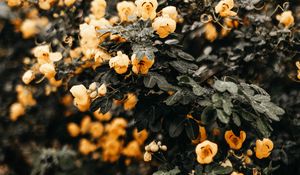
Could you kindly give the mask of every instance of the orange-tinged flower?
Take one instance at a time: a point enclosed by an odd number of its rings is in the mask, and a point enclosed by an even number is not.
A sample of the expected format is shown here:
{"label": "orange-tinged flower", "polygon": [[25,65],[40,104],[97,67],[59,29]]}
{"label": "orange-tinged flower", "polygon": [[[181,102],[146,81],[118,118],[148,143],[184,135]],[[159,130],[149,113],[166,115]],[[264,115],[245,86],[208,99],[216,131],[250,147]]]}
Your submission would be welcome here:
{"label": "orange-tinged flower", "polygon": [[152,24],[153,29],[154,29],[161,39],[162,38],[166,38],[169,34],[173,33],[176,29],[176,21],[171,18],[167,15],[168,16],[163,16],[155,18],[154,22]]}
{"label": "orange-tinged flower", "polygon": [[23,74],[22,79],[22,80],[25,84],[29,84],[35,77],[34,72],[32,70],[28,70]]}
{"label": "orange-tinged flower", "polygon": [[208,140],[206,140],[196,146],[196,151],[195,149],[197,156],[197,161],[201,164],[208,164],[212,162],[214,157],[217,153],[218,149],[218,145]]}
{"label": "orange-tinged flower", "polygon": [[212,42],[217,38],[218,34],[215,26],[210,22],[208,23],[206,23],[204,27],[205,37],[205,38],[211,42]]}
{"label": "orange-tinged flower", "polygon": [[128,143],[126,147],[122,150],[122,154],[128,157],[132,157],[139,158],[142,156],[142,152],[141,152],[139,143],[136,141],[132,141]]}
{"label": "orange-tinged flower", "polygon": [[136,54],[133,54],[131,58],[132,63],[133,67],[132,65],[132,71],[136,74],[147,74],[149,70],[152,66],[154,63],[154,59],[150,60],[151,59],[148,59],[145,55],[142,60],[139,60],[136,56]]}
{"label": "orange-tinged flower", "polygon": [[80,84],[82,85],[77,85],[73,86],[70,90],[71,93],[74,97],[74,102],[77,107],[80,111],[85,111],[89,109],[90,103],[90,98],[87,92],[87,90],[84,85]]}
{"label": "orange-tinged flower", "polygon": [[119,74],[123,74],[127,72],[128,66],[130,62],[129,57],[125,54],[124,54],[120,51],[118,51],[117,54],[118,55],[114,57],[109,60],[109,64],[110,68],[114,68],[115,71]]}
{"label": "orange-tinged flower", "polygon": [[136,20],[136,6],[133,2],[127,1],[121,1],[123,2],[119,2],[117,5],[118,14],[120,18],[121,22],[130,22]]}
{"label": "orange-tinged flower", "polygon": [[279,22],[279,23],[283,24],[285,28],[288,28],[294,25],[294,18],[291,11],[289,10],[290,11],[285,11],[281,13],[282,14],[276,16],[276,18]]}
{"label": "orange-tinged flower", "polygon": [[112,115],[110,112],[108,112],[104,114],[103,115],[100,111],[100,109],[99,109],[93,113],[96,119],[98,119],[100,121],[107,121],[111,119]]}
{"label": "orange-tinged flower", "polygon": [[23,86],[19,85],[18,86],[17,84],[16,89],[18,95],[17,96],[19,103],[21,103],[24,107],[28,106],[32,106],[36,105],[36,101],[33,97],[32,92],[27,88]]}
{"label": "orange-tinged flower", "polygon": [[174,20],[175,21],[177,21],[178,13],[175,6],[168,6],[164,8],[163,8],[161,12],[162,12],[162,16],[167,16]]}
{"label": "orange-tinged flower", "polygon": [[10,119],[11,121],[15,121],[21,116],[25,114],[25,110],[24,106],[20,103],[13,103],[10,107]]}
{"label": "orange-tinged flower", "polygon": [[41,9],[45,10],[49,10],[53,4],[54,4],[56,0],[39,0],[39,3],[38,4]]}
{"label": "orange-tinged flower", "polygon": [[129,93],[128,92],[127,97],[124,103],[124,108],[126,111],[131,110],[136,106],[138,100],[135,94],[131,93]]}
{"label": "orange-tinged flower", "polygon": [[231,173],[231,175],[245,175],[243,173],[239,173],[234,171],[234,172]]}
{"label": "orange-tinged flower", "polygon": [[92,122],[90,117],[89,116],[85,116],[81,121],[81,126],[80,124],[81,129],[81,133],[85,134],[86,133],[90,130],[91,124]]}
{"label": "orange-tinged flower", "polygon": [[104,144],[103,142],[102,149],[102,157],[104,161],[113,162],[114,162],[119,159],[122,148],[122,143],[119,141],[115,139],[108,139]]}
{"label": "orange-tinged flower", "polygon": [[64,0],[64,4],[69,7],[69,6],[73,5],[76,1],[77,0]]}
{"label": "orange-tinged flower", "polygon": [[91,3],[91,11],[94,16],[99,19],[103,17],[105,15],[105,11],[107,4],[105,0],[93,0]]}
{"label": "orange-tinged flower", "polygon": [[54,65],[49,63],[44,63],[46,64],[42,64],[39,69],[39,70],[43,75],[44,73],[44,76],[50,79],[54,77],[56,73]]}
{"label": "orange-tinged flower", "polygon": [[215,12],[218,14],[220,14],[220,16],[225,17],[231,16],[235,16],[238,14],[235,12],[230,10],[234,7],[234,1],[232,0],[221,0],[217,5],[215,8]]}
{"label": "orange-tinged flower", "polygon": [[92,122],[90,125],[90,129],[89,131],[92,137],[94,138],[98,138],[103,134],[104,130],[104,125],[103,127],[102,123],[98,122]]}
{"label": "orange-tinged flower", "polygon": [[79,145],[79,150],[82,154],[87,155],[92,152],[93,152],[97,149],[96,145],[89,141],[90,140],[85,139],[81,139]]}
{"label": "orange-tinged flower", "polygon": [[199,129],[199,133],[198,137],[194,140],[192,140],[193,145],[194,144],[197,144],[202,142],[207,139],[207,136],[205,127],[200,126]]}
{"label": "orange-tinged flower", "polygon": [[143,156],[145,162],[148,162],[152,160],[152,154],[151,153],[146,151],[144,154],[144,158]]}
{"label": "orange-tinged flower", "polygon": [[136,0],[135,3],[137,6],[138,17],[139,16],[141,16],[142,20],[146,20],[150,18],[151,20],[155,18],[156,14],[156,10],[158,6],[158,4],[157,0]]}
{"label": "orange-tinged flower", "polygon": [[148,132],[145,130],[141,130],[143,131],[137,132],[139,131],[135,128],[133,132],[133,136],[134,138],[139,144],[140,145],[144,144],[145,141],[148,137]]}
{"label": "orange-tinged flower", "polygon": [[67,127],[67,129],[69,133],[72,137],[77,137],[80,133],[80,128],[76,123],[72,122],[73,123],[69,123]]}
{"label": "orange-tinged flower", "polygon": [[7,0],[7,4],[9,7],[13,7],[21,5],[22,1],[20,0]]}
{"label": "orange-tinged flower", "polygon": [[266,158],[270,155],[274,145],[273,146],[273,142],[269,139],[265,138],[262,140],[257,140],[256,142],[255,153],[257,158],[259,159]]}
{"label": "orange-tinged flower", "polygon": [[225,134],[225,139],[227,143],[228,143],[230,148],[233,149],[237,150],[241,148],[244,141],[245,141],[246,137],[246,133],[244,131],[240,131],[240,135],[238,136],[235,135],[231,129],[230,131],[226,131]]}

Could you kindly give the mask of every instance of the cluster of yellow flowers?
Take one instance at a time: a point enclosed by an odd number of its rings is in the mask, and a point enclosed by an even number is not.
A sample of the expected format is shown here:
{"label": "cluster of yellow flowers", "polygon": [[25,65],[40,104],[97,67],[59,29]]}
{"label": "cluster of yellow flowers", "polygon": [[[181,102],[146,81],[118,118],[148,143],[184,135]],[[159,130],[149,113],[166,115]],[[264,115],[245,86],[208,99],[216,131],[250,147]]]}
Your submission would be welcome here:
{"label": "cluster of yellow flowers", "polygon": [[167,147],[166,145],[162,145],[162,143],[160,141],[156,142],[157,141],[152,141],[151,143],[145,146],[145,150],[146,152],[144,154],[144,161],[147,162],[151,161],[152,159],[152,155],[160,150],[163,151],[167,151]]}
{"label": "cluster of yellow flowers", "polygon": [[[132,133],[133,139],[125,145],[124,145],[126,133],[127,121],[123,118],[115,118],[110,121],[112,117],[111,113],[102,114],[94,111],[94,117],[98,120],[92,121],[91,117],[85,116],[81,121],[80,127],[77,123],[69,123],[67,127],[68,131],[72,137],[77,137],[81,134],[84,135],[88,134],[91,136],[91,140],[85,138],[81,138],[79,142],[79,150],[83,155],[87,155],[91,153],[98,154],[95,150],[101,149],[101,157],[103,161],[112,162],[117,161],[120,157],[122,155],[126,156],[127,158],[126,162],[130,164],[131,158],[141,159],[142,155],[141,148],[148,136],[148,133],[144,130],[139,132],[135,128]],[[95,156],[97,158],[99,157]]]}
{"label": "cluster of yellow flowers", "polygon": [[105,84],[100,85],[99,83],[94,82],[89,85],[89,89],[85,89],[87,88],[83,85],[82,84],[78,85],[74,85],[70,90],[71,93],[74,97],[74,104],[79,110],[83,112],[88,110],[92,101],[98,97],[101,97],[106,95],[107,89]]}
{"label": "cluster of yellow flowers", "polygon": [[17,95],[17,99],[18,101],[14,103],[10,106],[10,119],[11,121],[15,121],[21,116],[25,114],[26,107],[36,106],[36,101],[33,97],[31,89],[25,87],[21,85],[17,85],[16,87]]}
{"label": "cluster of yellow flowers", "polygon": [[22,79],[23,83],[28,84],[33,80],[35,79],[35,75],[38,74],[43,74],[48,80],[51,86],[47,86],[46,89],[49,88],[48,91],[55,91],[57,86],[58,88],[62,83],[62,81],[57,80],[54,78],[56,74],[55,66],[54,63],[62,59],[62,54],[59,52],[51,52],[50,50],[50,46],[48,45],[41,45],[39,46],[38,46],[33,49],[33,53],[37,60],[37,62],[32,65],[30,69],[25,72],[22,77]]}
{"label": "cluster of yellow flowers", "polygon": [[[208,140],[203,141],[197,145],[195,151],[197,155],[197,161],[201,164],[208,164],[212,162],[214,158],[218,151],[218,145]],[[232,130],[228,130],[230,131],[226,131],[224,137],[229,146],[232,150],[228,151],[230,152],[234,155],[233,149],[234,150],[238,150],[242,148],[243,142],[244,142],[246,138],[246,134],[244,131],[240,131],[239,137],[235,135]],[[256,140],[256,146],[254,149],[256,157],[259,159],[267,158],[271,153],[273,149],[273,142],[269,139],[265,138],[262,140]],[[242,160],[247,164],[251,163],[251,161],[250,157],[254,153],[249,149],[248,149],[245,155],[242,156]],[[235,173],[237,172],[232,172]]]}
{"label": "cluster of yellow flowers", "polygon": [[[55,4],[57,3],[58,6],[64,6],[64,5],[68,6],[68,7],[73,5],[76,1],[77,0],[38,0],[39,9],[40,8],[44,10],[50,10],[54,5]],[[22,5],[24,6],[24,3],[26,6],[27,1],[25,0],[6,0],[8,5],[8,6],[12,7],[16,7]]]}
{"label": "cluster of yellow flowers", "polygon": [[131,62],[126,54],[124,54],[120,51],[119,51],[116,56],[110,59],[109,62],[110,67],[115,69],[114,70],[119,74],[123,74],[127,72],[130,62],[132,63],[132,71],[136,74],[147,74],[149,70],[152,66],[154,63],[154,59],[151,60],[146,57],[148,56],[144,56],[142,60],[140,60],[136,57],[136,53],[131,56]]}

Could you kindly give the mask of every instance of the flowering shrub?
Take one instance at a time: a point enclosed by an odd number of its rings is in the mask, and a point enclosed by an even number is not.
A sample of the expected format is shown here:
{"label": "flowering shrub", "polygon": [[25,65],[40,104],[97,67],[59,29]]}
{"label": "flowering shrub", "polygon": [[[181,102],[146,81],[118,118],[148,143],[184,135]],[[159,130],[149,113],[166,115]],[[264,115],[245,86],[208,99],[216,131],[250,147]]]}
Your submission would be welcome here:
{"label": "flowering shrub", "polygon": [[108,0],[6,0],[0,2],[0,79],[1,85],[0,98],[1,102],[0,123],[0,174],[30,174],[35,175],[58,174],[139,174],[170,175],[180,174],[203,175],[222,175],[298,174],[300,170],[297,164],[300,158],[299,140],[300,124],[299,98],[300,93],[298,89],[300,79],[299,38],[300,3],[292,1],[232,0],[130,0],[126,1]]}

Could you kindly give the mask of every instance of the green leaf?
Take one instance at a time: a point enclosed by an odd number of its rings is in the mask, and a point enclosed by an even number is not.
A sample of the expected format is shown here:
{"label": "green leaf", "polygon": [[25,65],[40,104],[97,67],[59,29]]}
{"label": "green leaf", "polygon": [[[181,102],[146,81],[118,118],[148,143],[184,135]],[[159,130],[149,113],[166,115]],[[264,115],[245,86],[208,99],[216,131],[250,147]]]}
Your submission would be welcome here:
{"label": "green leaf", "polygon": [[219,109],[216,109],[217,113],[217,116],[220,121],[225,124],[228,124],[230,119],[231,118],[227,115],[226,115],[224,111]]}
{"label": "green leaf", "polygon": [[157,84],[160,89],[164,91],[168,91],[172,90],[170,91],[178,90],[178,88],[174,86],[167,82],[167,80],[161,75],[157,73],[148,73],[148,75],[144,77],[144,80],[143,80],[145,87],[150,88],[152,88]]}
{"label": "green leaf", "polygon": [[222,106],[224,111],[227,115],[231,115],[232,114],[232,110],[233,104],[231,103],[231,99],[227,98],[228,99],[223,99],[222,102]]}
{"label": "green leaf", "polygon": [[241,125],[241,121],[239,116],[235,113],[234,114],[233,112],[232,117],[234,124],[236,124],[236,126],[240,127]]}
{"label": "green leaf", "polygon": [[153,175],[176,175],[180,173],[180,171],[178,167],[176,166],[175,168],[169,171],[163,171],[161,170],[153,173]]}
{"label": "green leaf", "polygon": [[255,123],[253,126],[256,127],[256,128],[262,136],[267,138],[270,137],[271,133],[269,129],[262,119],[261,120],[258,116]]}
{"label": "green leaf", "polygon": [[183,84],[190,85],[192,87],[193,93],[197,96],[201,96],[206,93],[207,93],[207,90],[199,85],[198,83],[191,78],[187,76],[180,76],[178,77],[177,78],[178,82],[179,80],[179,84]]}
{"label": "green leaf", "polygon": [[218,175],[223,175],[231,173],[233,170],[233,168],[228,166],[226,167],[220,166],[216,166],[218,167],[215,167],[212,169],[212,173]]}
{"label": "green leaf", "polygon": [[169,106],[173,105],[183,98],[183,92],[180,90],[179,89],[176,93],[167,98],[164,102]]}
{"label": "green leaf", "polygon": [[169,64],[175,69],[179,72],[183,74],[187,74],[188,72],[188,70],[197,70],[198,68],[199,67],[195,64],[186,62],[187,61],[178,60],[180,61],[171,61]]}
{"label": "green leaf", "polygon": [[190,61],[194,61],[195,59],[193,56],[181,50],[178,50],[177,54],[180,58]]}
{"label": "green leaf", "polygon": [[271,100],[270,96],[258,94],[254,95],[253,97],[256,101],[263,102],[269,102]]}
{"label": "green leaf", "polygon": [[192,140],[196,139],[198,137],[199,133],[199,126],[197,122],[193,119],[190,118],[186,120],[185,125],[185,130],[188,137]]}
{"label": "green leaf", "polygon": [[208,124],[212,122],[216,119],[215,112],[214,108],[212,106],[209,106],[205,107],[201,115],[201,122],[205,123],[203,124]]}
{"label": "green leaf", "polygon": [[232,82],[228,82],[217,80],[216,80],[213,86],[214,88],[220,92],[225,92],[226,90],[232,94],[237,94],[238,90],[238,86],[234,83]]}

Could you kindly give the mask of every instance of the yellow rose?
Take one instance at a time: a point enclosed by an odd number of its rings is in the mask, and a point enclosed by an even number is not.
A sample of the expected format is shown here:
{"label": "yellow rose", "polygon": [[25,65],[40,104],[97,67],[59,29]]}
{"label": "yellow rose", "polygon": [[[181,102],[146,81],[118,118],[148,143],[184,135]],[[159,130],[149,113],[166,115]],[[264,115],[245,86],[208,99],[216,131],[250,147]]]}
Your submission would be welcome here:
{"label": "yellow rose", "polygon": [[135,3],[137,5],[137,9],[138,15],[139,16],[143,19],[141,20],[148,20],[150,18],[151,20],[155,18],[156,16],[156,10],[158,6],[158,4],[157,0],[136,0]]}
{"label": "yellow rose", "polygon": [[115,71],[119,74],[123,74],[127,72],[128,66],[130,62],[129,57],[125,54],[124,54],[120,51],[118,51],[116,56],[110,59],[109,62],[110,68],[114,68]]}
{"label": "yellow rose", "polygon": [[166,38],[169,34],[173,33],[176,29],[176,21],[171,18],[167,16],[160,16],[162,17],[157,17],[152,24],[153,29],[154,29],[161,39],[162,38]]}
{"label": "yellow rose", "polygon": [[229,144],[230,148],[237,150],[241,148],[244,141],[245,141],[246,137],[246,133],[244,131],[240,131],[240,135],[238,136],[235,135],[231,129],[230,131],[226,131],[225,134],[225,139],[228,144]]}
{"label": "yellow rose", "polygon": [[269,139],[265,138],[262,140],[258,140],[256,141],[256,145],[255,149],[256,157],[259,159],[267,158],[270,155],[274,145],[273,146],[273,142]]}
{"label": "yellow rose", "polygon": [[196,146],[197,161],[201,164],[208,164],[212,162],[214,157],[217,153],[218,149],[218,145],[208,140],[206,140]]}
{"label": "yellow rose", "polygon": [[133,2],[127,1],[121,1],[123,2],[119,2],[117,5],[118,14],[120,18],[121,22],[130,22],[136,20],[136,6]]}

